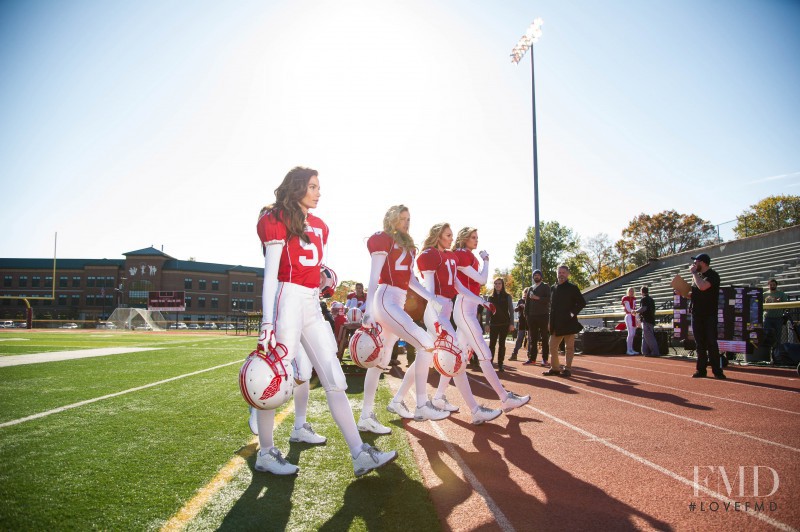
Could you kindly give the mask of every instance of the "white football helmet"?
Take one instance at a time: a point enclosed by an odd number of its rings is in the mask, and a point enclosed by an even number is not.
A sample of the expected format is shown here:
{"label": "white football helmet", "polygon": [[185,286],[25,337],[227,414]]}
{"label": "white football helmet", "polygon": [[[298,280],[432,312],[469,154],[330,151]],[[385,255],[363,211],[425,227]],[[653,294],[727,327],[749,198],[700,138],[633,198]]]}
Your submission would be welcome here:
{"label": "white football helmet", "polygon": [[336,301],[333,301],[331,305],[330,309],[333,316],[336,316],[340,314],[344,314],[344,309],[345,309],[344,305],[340,302]]}
{"label": "white football helmet", "polygon": [[348,323],[361,323],[363,316],[363,312],[356,307],[347,309],[346,316]]}
{"label": "white football helmet", "polygon": [[454,338],[445,330],[440,328],[437,322],[436,327],[440,332],[438,337],[434,342],[434,348],[433,364],[438,372],[446,377],[452,377],[465,371],[466,367],[465,361],[462,357],[462,351],[458,348],[454,342]]}
{"label": "white football helmet", "polygon": [[284,404],[292,397],[295,384],[293,364],[284,364],[283,360],[288,353],[286,347],[279,343],[267,351],[260,344],[246,359],[239,373],[239,382],[240,390],[247,403],[257,409],[266,410],[273,410]]}
{"label": "white football helmet", "polygon": [[336,273],[329,267],[325,265],[320,265],[320,295],[324,298],[329,298],[333,296],[336,288],[338,285],[338,279]]}
{"label": "white football helmet", "polygon": [[[357,366],[368,369],[377,366],[380,362],[380,354],[383,347],[382,341],[380,338],[381,329],[380,325],[376,324],[376,328],[361,327],[353,333],[349,343],[349,347],[352,360]],[[350,309],[354,311],[359,309]]]}

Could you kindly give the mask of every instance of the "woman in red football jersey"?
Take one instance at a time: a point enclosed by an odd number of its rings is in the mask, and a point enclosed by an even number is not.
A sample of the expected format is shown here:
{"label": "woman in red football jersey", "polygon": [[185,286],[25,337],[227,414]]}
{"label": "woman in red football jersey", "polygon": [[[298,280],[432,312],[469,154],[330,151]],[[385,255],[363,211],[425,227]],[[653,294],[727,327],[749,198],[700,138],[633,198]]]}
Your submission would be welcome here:
{"label": "woman in red football jersey", "polygon": [[[285,365],[294,360],[301,345],[316,372],[325,391],[329,408],[349,447],[356,476],[360,476],[395,459],[397,452],[382,452],[361,440],[346,393],[347,383],[336,355],[337,347],[331,328],[322,315],[319,303],[321,276],[320,268],[329,232],[328,225],[308,211],[316,207],[321,194],[318,173],[310,168],[296,167],[289,172],[275,192],[275,203],[265,208],[256,226],[265,256],[264,283],[262,296],[263,310],[260,341],[265,351],[281,343],[287,350]],[[261,449],[257,457],[255,469],[278,474],[295,474],[299,469],[285,460],[273,444],[274,410],[258,410],[257,415],[258,431]],[[300,374],[303,379],[311,376]]]}
{"label": "woman in red football jersey", "polygon": [[414,414],[402,400],[390,402],[386,409],[405,418],[442,419],[449,414],[428,407],[426,388],[428,370],[433,354],[433,341],[424,329],[418,326],[404,309],[408,287],[428,301],[434,299],[434,295],[425,289],[413,273],[413,265],[416,252],[414,241],[409,234],[410,216],[408,208],[402,204],[388,208],[383,221],[383,230],[372,235],[366,243],[371,256],[371,268],[367,292],[366,309],[362,322],[365,327],[373,328],[377,322],[381,329],[380,337],[383,345],[380,355],[378,366],[368,369],[365,378],[363,407],[358,426],[360,430],[383,434],[390,433],[391,429],[378,422],[373,411],[375,396],[381,372],[388,366],[394,344],[401,337],[417,349],[417,358],[423,362],[407,373],[415,382],[417,399]]}

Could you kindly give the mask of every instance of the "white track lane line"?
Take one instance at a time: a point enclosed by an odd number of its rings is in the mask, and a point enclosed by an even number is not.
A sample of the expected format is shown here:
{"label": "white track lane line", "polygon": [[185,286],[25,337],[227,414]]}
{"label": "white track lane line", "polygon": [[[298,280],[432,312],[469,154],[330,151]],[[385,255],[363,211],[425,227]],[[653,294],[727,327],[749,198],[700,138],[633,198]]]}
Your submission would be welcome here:
{"label": "white track lane line", "polygon": [[[737,403],[750,406],[767,409],[789,414],[800,415],[800,412],[782,409],[734,399],[708,394],[686,389],[673,387],[654,383],[646,381],[637,380],[627,377],[622,377],[618,375],[614,375],[591,371],[593,375],[600,375],[618,378],[623,378],[633,383],[648,385],[663,388],[674,391],[693,394],[709,398]],[[573,373],[576,373],[573,367]]]}
{"label": "white track lane line", "polygon": [[[695,485],[694,481],[686,478],[674,472],[631,452],[568,422],[530,405],[526,403],[525,407],[580,434],[594,442],[600,443],[609,448],[641,464],[651,468],[679,482],[730,505],[737,502],[722,494],[700,485]],[[780,530],[795,531],[796,529],[789,525],[776,520],[765,514],[748,508],[744,512]],[[491,386],[470,376],[470,381],[492,390]],[[724,429],[727,433],[731,431]]]}
{"label": "white track lane line", "polygon": [[[467,481],[472,487],[474,491],[480,495],[489,510],[492,514],[498,526],[505,532],[513,532],[516,530],[474,473],[469,467],[455,448],[437,422],[428,420],[427,423],[434,428],[439,438],[444,444],[450,456],[458,465]],[[397,393],[396,382],[386,379],[385,382],[394,395]]]}
{"label": "white track lane line", "polygon": [[[679,373],[655,370],[643,367],[633,367],[628,365],[616,364],[612,364],[595,360],[587,360],[587,362],[610,366],[619,368],[632,369],[670,375],[678,377],[686,376],[686,378],[691,378],[685,373]],[[748,387],[759,386],[758,384],[750,384],[746,382],[734,382],[729,380],[725,382],[729,385],[750,386]],[[762,377],[792,381],[796,381],[796,378],[786,377],[778,377],[766,375],[761,375]],[[788,390],[773,390],[771,391],[795,394],[799,393],[798,391]],[[754,372],[752,375],[756,375]]]}
{"label": "white track lane line", "polygon": [[[800,453],[800,448],[798,448],[754,436],[747,433],[737,431],[720,426],[708,423],[695,419],[655,408],[593,390],[587,387],[577,385],[573,383],[568,383],[571,387],[617,401],[633,406],[676,418],[685,421],[721,431],[733,435],[754,440],[763,443]],[[526,372],[520,371],[521,373],[535,377],[535,375]]]}
{"label": "white track lane line", "polygon": [[68,405],[14,420],[2,423],[0,423],[0,429],[6,427],[41,418],[54,414],[107,399],[112,398],[142,390],[188,377],[200,374],[222,368],[235,364],[241,364],[242,360],[232,362],[193,372],[152,383],[122,391]]}

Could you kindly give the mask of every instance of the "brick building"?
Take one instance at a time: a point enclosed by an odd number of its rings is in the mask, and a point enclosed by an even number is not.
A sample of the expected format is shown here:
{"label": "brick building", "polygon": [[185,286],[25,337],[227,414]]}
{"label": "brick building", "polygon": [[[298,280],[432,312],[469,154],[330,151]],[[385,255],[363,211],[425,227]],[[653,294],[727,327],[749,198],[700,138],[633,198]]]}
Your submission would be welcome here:
{"label": "brick building", "polygon": [[186,295],[186,311],[179,314],[179,320],[187,322],[222,322],[240,311],[257,311],[261,309],[261,297],[264,270],[260,268],[178,260],[154,248],[150,247],[122,254],[126,259],[58,259],[53,273],[53,259],[0,258],[0,319],[24,319],[26,306],[22,299],[28,297],[50,297],[55,293],[54,299],[29,299],[35,320],[68,320],[92,322],[107,318],[118,306],[147,308],[148,291],[184,291]]}

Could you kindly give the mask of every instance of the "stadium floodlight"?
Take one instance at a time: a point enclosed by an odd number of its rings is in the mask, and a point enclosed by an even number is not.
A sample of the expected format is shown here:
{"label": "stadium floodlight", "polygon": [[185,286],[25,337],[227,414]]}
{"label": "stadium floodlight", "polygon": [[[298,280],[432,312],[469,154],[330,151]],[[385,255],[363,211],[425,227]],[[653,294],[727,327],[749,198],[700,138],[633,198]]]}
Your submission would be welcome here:
{"label": "stadium floodlight", "polygon": [[541,269],[541,257],[539,217],[538,186],[538,163],[536,121],[535,88],[533,44],[537,43],[542,34],[543,19],[537,17],[529,27],[512,50],[511,57],[512,62],[518,64],[528,50],[530,50],[531,66],[532,117],[534,190],[534,217],[535,239],[535,247],[532,257],[532,272],[537,269]]}

